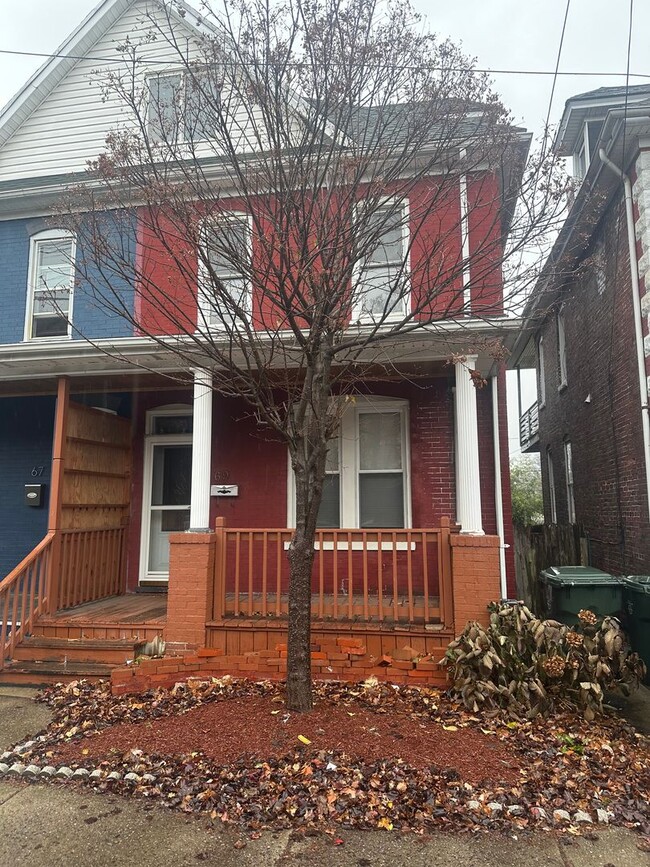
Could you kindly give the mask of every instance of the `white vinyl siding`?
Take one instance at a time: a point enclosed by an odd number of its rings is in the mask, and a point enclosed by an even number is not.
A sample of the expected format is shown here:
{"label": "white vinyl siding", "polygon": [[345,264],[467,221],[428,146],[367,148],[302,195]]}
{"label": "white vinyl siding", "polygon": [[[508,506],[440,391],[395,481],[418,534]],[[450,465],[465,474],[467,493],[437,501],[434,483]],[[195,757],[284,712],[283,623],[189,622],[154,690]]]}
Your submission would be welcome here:
{"label": "white vinyl siding", "polygon": [[[123,64],[114,60],[123,56],[116,50],[136,33],[153,32],[151,21],[154,14],[166,21],[158,4],[145,0],[140,0],[119,18],[99,40],[87,50],[88,59],[80,60],[63,78],[39,106],[23,121],[21,126],[0,149],[0,182],[14,179],[56,175],[86,171],[88,160],[93,160],[106,149],[105,141],[108,132],[118,126],[127,127],[133,123],[133,117],[114,93],[102,93],[107,71],[129,75],[131,67],[126,58]],[[145,93],[147,75],[167,71],[159,60],[169,58],[169,72],[179,65],[179,53],[159,34],[150,40],[144,38],[138,46],[138,58],[144,61],[139,65],[140,77],[137,86]],[[239,109],[234,122],[241,131],[241,148],[256,147],[259,139],[252,133],[250,119],[244,109]],[[174,36],[189,62],[201,60],[198,51],[183,32],[184,24],[179,20],[175,27]],[[148,69],[145,61],[149,58],[158,62]],[[102,66],[102,58],[111,62]],[[193,32],[188,27],[187,37]]]}
{"label": "white vinyl siding", "polygon": [[25,340],[70,337],[75,268],[75,238],[69,233],[59,230],[46,230],[32,237],[30,244],[30,255],[25,328]]}

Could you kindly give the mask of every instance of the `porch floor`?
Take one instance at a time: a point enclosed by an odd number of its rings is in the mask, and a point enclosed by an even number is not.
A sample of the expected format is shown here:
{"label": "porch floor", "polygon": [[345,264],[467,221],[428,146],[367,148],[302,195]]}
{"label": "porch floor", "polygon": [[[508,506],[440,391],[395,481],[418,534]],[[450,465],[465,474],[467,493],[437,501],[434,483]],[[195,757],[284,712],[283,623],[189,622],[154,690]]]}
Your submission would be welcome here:
{"label": "porch floor", "polygon": [[44,615],[39,618],[39,625],[47,624],[58,625],[64,623],[69,626],[92,624],[117,624],[164,626],[167,618],[167,594],[157,594],[128,593],[78,605],[72,608],[59,610],[53,615]]}

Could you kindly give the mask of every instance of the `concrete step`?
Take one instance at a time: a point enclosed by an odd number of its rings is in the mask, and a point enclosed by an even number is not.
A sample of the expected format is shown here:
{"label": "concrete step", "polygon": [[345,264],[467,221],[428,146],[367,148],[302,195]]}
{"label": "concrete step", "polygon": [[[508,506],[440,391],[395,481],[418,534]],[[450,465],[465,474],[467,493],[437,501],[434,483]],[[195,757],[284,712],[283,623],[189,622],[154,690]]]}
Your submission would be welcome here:
{"label": "concrete step", "polygon": [[94,681],[101,679],[108,679],[114,666],[100,663],[86,663],[66,664],[62,662],[32,662],[15,660],[9,663],[0,672],[0,684],[16,684],[37,687],[55,683],[83,679]]}
{"label": "concrete step", "polygon": [[26,639],[14,649],[13,658],[18,661],[39,662],[97,663],[113,665],[120,665],[134,658],[134,642],[130,640],[74,639],[54,638],[35,635]]}

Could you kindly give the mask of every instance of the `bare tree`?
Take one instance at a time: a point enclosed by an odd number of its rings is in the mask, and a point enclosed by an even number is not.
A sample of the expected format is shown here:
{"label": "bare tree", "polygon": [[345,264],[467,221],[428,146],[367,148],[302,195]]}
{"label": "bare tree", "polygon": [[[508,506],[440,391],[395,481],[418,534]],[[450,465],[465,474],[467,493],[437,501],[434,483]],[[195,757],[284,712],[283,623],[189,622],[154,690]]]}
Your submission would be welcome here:
{"label": "bare tree", "polygon": [[[530,139],[514,126],[487,79],[455,45],[429,34],[406,0],[383,5],[373,0],[226,0],[219,9],[206,7],[199,21],[183,3],[170,3],[143,21],[141,31],[123,45],[124,67],[103,76],[105,98],[122,104],[124,122],[107,136],[105,152],[90,166],[87,180],[69,193],[64,210],[86,253],[79,267],[98,304],[114,312],[173,356],[180,371],[199,366],[210,370],[216,391],[245,398],[258,420],[287,445],[295,478],[296,524],[289,551],[288,707],[299,712],[311,709],[310,624],[312,565],[330,439],[335,435],[346,404],[362,387],[364,369],[399,371],[400,352],[414,335],[424,341],[458,332],[470,322],[498,323],[509,308],[501,287],[505,240],[510,236],[508,255],[519,258],[526,245],[545,237],[558,209],[558,186],[541,163],[523,171]],[[471,248],[471,285],[467,281],[466,216],[459,207],[459,192],[471,179],[471,214],[479,226]],[[145,77],[143,52],[163,41],[175,62]],[[140,304],[133,306],[121,289],[125,283],[136,287]],[[528,194],[523,207],[514,205],[522,185]],[[133,257],[132,244],[137,232],[141,252]],[[182,17],[196,30],[189,41]]]}

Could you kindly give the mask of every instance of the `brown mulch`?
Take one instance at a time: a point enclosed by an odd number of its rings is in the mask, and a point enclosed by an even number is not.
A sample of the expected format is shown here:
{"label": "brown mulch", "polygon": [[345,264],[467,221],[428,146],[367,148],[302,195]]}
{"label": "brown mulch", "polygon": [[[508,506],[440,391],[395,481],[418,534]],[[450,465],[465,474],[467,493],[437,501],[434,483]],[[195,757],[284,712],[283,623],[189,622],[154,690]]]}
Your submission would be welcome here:
{"label": "brown mulch", "polygon": [[200,752],[219,764],[229,764],[243,757],[280,757],[302,745],[299,735],[310,741],[305,752],[340,752],[368,762],[399,759],[416,768],[436,767],[455,771],[462,779],[475,784],[487,779],[512,784],[519,779],[518,759],[508,743],[470,728],[444,727],[438,722],[397,713],[381,714],[361,706],[339,707],[320,701],[309,715],[288,714],[284,705],[270,696],[246,696],[195,707],[182,714],[134,723],[119,723],[82,740],[55,746],[54,757],[61,763],[108,759],[136,748],[150,755],[179,755]]}

